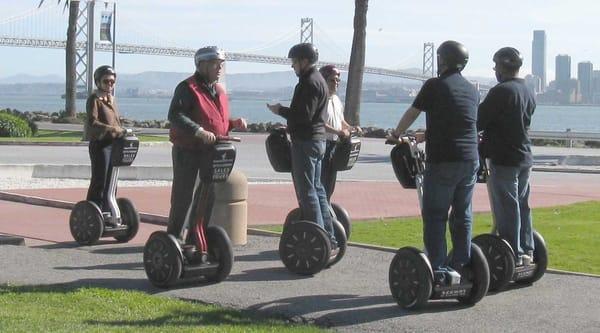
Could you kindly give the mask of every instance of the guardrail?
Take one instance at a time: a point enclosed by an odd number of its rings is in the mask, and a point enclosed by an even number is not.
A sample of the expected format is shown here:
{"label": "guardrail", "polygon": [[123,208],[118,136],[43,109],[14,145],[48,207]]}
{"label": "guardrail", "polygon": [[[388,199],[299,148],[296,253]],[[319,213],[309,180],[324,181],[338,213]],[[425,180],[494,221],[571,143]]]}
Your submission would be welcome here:
{"label": "guardrail", "polygon": [[584,132],[573,132],[569,130],[564,132],[544,131],[530,131],[528,136],[532,139],[543,139],[560,140],[569,141],[569,146],[572,147],[574,140],[591,141],[600,141],[600,133]]}

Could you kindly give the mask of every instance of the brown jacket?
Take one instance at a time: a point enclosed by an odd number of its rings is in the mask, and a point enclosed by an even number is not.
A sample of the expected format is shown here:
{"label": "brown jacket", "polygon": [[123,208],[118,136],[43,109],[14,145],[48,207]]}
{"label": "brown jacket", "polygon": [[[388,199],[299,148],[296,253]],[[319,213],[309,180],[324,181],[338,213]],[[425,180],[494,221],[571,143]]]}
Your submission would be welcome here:
{"label": "brown jacket", "polygon": [[87,120],[86,121],[86,140],[92,141],[105,140],[112,140],[120,135],[121,125],[120,118],[116,104],[112,98],[112,103],[101,99],[94,93],[88,97],[86,105]]}

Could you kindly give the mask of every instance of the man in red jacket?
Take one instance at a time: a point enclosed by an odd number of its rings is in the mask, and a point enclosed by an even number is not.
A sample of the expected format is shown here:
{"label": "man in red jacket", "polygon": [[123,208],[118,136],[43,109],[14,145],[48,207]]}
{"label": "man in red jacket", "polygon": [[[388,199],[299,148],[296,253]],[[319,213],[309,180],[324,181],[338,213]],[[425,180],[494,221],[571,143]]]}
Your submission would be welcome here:
{"label": "man in red jacket", "polygon": [[[215,46],[202,47],[196,52],[194,58],[196,70],[192,76],[179,83],[175,90],[170,106],[168,117],[170,124],[170,140],[173,144],[172,150],[173,170],[173,179],[171,197],[171,206],[167,231],[179,239],[183,237],[185,218],[190,207],[192,199],[195,182],[208,146],[214,144],[218,135],[227,135],[232,128],[246,129],[246,121],[241,118],[229,119],[228,99],[225,91],[218,81],[223,72],[225,56],[224,52]],[[208,207],[210,213],[214,200],[214,191],[211,191]],[[204,216],[207,221],[211,216]]]}

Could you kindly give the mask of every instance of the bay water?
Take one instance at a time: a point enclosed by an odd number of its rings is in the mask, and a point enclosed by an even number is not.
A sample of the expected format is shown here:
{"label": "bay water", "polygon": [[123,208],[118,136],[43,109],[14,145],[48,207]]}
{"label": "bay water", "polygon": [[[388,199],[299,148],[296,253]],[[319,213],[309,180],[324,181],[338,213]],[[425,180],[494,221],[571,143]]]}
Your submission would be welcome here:
{"label": "bay water", "polygon": [[[575,132],[600,132],[600,105],[584,106],[544,105],[538,105],[532,121],[531,129],[535,131],[552,131],[563,132],[569,129]],[[134,120],[166,120],[170,102],[170,98],[130,98],[117,96],[117,103],[122,117]],[[410,106],[406,103],[362,103],[360,117],[361,127],[373,126],[386,129],[395,127],[405,110]],[[57,112],[64,109],[64,100],[57,96],[41,95],[37,96],[15,95],[0,95],[0,109],[7,108],[16,109],[20,111],[32,111]],[[284,105],[289,105],[289,101],[255,100],[232,99],[229,104],[232,117],[245,117],[249,123],[274,122],[280,122],[284,123],[284,119],[271,113],[266,107],[266,103],[280,102]],[[425,128],[425,116],[422,114],[411,128]],[[85,112],[85,100],[77,100],[77,106],[78,112]]]}

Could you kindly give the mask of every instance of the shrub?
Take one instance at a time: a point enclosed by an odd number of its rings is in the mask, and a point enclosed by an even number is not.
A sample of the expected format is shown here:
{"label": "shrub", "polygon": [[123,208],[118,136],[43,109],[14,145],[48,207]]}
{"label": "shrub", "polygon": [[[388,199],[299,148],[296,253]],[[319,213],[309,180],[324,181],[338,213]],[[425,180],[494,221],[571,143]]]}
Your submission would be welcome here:
{"label": "shrub", "polygon": [[33,136],[37,133],[38,129],[38,127],[33,118],[31,113],[27,112],[22,112],[18,110],[14,109],[7,108],[6,110],[0,110],[0,112],[11,114],[22,119],[27,122],[27,123],[31,130]]}
{"label": "shrub", "polygon": [[27,121],[6,111],[0,111],[0,137],[28,137],[32,136],[32,131],[29,126]]}

